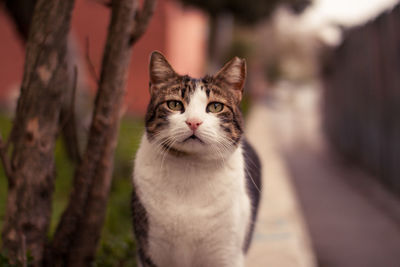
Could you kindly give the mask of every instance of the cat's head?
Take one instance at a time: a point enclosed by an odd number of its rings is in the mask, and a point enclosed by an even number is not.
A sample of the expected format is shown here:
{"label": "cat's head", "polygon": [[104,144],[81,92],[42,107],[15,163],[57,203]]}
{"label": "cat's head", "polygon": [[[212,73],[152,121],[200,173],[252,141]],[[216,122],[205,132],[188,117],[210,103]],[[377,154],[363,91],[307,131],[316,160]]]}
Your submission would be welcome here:
{"label": "cat's head", "polygon": [[217,158],[233,152],[239,143],[243,132],[242,114],[239,107],[242,96],[246,73],[246,60],[236,57],[224,65],[215,75],[197,79],[177,74],[162,54],[158,52],[153,52],[150,61],[150,93],[151,97],[146,116],[146,133],[149,141],[160,146],[166,151],[182,155],[189,154],[207,156],[211,158]]}

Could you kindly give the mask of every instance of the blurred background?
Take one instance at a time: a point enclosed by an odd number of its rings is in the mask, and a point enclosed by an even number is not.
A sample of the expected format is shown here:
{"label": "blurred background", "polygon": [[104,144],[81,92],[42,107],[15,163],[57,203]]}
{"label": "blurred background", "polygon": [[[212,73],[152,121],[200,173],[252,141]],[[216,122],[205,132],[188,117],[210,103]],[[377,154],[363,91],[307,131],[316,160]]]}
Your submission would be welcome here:
{"label": "blurred background", "polygon": [[[154,49],[162,52],[178,73],[199,77],[213,73],[234,55],[245,58],[249,67],[242,109],[251,125],[253,140],[259,140],[256,147],[274,147],[274,155],[283,165],[299,215],[304,223],[303,231],[309,239],[309,247],[312,260],[269,266],[372,267],[400,267],[400,118],[400,6],[398,0],[217,0],[159,0],[152,20],[147,31],[134,47],[125,98],[125,115],[122,122],[115,161],[113,186],[107,218],[96,266],[134,266],[134,243],[131,231],[129,204],[132,161],[143,131],[143,118],[149,98],[148,87],[148,69],[149,55]],[[90,121],[92,104],[100,69],[110,12],[105,2],[93,0],[76,0],[68,48],[68,59],[78,66],[78,83],[75,109],[82,148]],[[35,0],[1,0],[0,5],[0,130],[4,137],[9,133],[23,74],[25,45]],[[73,167],[73,154],[63,142],[59,141],[56,149],[57,179],[52,224],[52,232],[68,200]],[[6,194],[6,182],[2,170],[0,176],[0,229],[4,213]],[[266,266],[256,261],[250,266]],[[265,161],[264,168],[270,168]],[[272,180],[277,177],[265,177]]]}

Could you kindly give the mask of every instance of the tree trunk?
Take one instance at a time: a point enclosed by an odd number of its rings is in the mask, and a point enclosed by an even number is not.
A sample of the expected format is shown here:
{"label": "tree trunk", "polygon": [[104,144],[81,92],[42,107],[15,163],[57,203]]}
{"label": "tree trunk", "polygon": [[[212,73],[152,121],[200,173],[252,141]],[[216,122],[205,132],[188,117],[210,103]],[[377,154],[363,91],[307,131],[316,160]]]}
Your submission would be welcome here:
{"label": "tree trunk", "polygon": [[[74,100],[75,95],[78,95],[77,99],[83,99],[86,92],[83,92],[88,86],[85,79],[84,68],[82,68],[82,60],[76,50],[76,41],[71,35],[67,42],[67,57],[66,55],[69,82],[64,84],[63,84],[66,96],[64,99],[60,116],[60,124],[66,151],[70,159],[75,162],[79,162],[80,161],[82,146],[77,135],[77,129],[81,129],[84,128],[83,123],[84,119],[89,113],[89,109],[84,107],[74,110],[70,109],[76,104],[71,102]],[[5,5],[7,12],[12,19],[16,27],[23,42],[26,44],[29,34],[35,5],[38,0],[5,0]],[[79,77],[74,77],[73,71],[75,65],[79,68]],[[78,116],[74,116],[78,110]],[[74,119],[79,118],[77,121]]]}
{"label": "tree trunk", "polygon": [[[81,162],[75,174],[73,190],[67,207],[57,228],[53,242],[48,254],[47,266],[91,266],[96,250],[104,220],[112,176],[114,150],[116,146],[123,99],[125,88],[126,74],[130,60],[132,40],[136,41],[144,31],[142,25],[148,23],[154,9],[155,0],[145,0],[141,15],[148,14],[145,19],[135,13],[138,2],[130,0],[113,0],[112,5],[112,14],[102,66],[99,88],[96,98],[95,107],[87,147]],[[142,32],[138,35],[139,28]]]}
{"label": "tree trunk", "polygon": [[33,266],[41,266],[50,218],[54,176],[54,146],[57,133],[61,105],[64,94],[62,85],[68,81],[65,61],[66,43],[74,0],[38,0],[33,17],[27,45],[24,75],[13,128],[11,135],[12,152],[11,169],[8,177],[9,183],[6,212],[2,234],[3,246],[12,260],[26,263],[26,254],[28,250],[33,257]]}

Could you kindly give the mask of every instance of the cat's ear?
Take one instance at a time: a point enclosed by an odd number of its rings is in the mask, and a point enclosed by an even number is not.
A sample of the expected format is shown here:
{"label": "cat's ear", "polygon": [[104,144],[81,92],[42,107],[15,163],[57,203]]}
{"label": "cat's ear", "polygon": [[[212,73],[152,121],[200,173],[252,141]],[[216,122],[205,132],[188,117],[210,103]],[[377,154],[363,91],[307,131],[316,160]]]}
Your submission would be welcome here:
{"label": "cat's ear", "polygon": [[239,102],[242,99],[243,89],[246,77],[246,63],[245,59],[237,58],[239,57],[235,57],[224,65],[217,73],[214,77],[217,82],[223,83],[234,92],[235,96],[237,96]]}
{"label": "cat's ear", "polygon": [[[150,79],[151,85],[156,86],[160,84],[165,83],[174,78],[178,75],[176,73],[173,69],[169,63],[166,59],[160,52],[156,51],[155,51],[151,54],[149,67]],[[152,90],[152,86],[150,86],[150,90]]]}

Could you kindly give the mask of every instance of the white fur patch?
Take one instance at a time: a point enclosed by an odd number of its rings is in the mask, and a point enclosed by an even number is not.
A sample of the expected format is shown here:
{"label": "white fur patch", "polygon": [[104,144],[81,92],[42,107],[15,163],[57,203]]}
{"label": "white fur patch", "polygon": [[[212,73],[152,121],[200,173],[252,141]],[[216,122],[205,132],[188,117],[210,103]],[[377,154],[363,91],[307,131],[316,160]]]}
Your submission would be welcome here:
{"label": "white fur patch", "polygon": [[148,214],[149,222],[149,246],[148,254],[157,266],[181,267],[194,266],[243,266],[243,246],[250,219],[250,201],[246,192],[244,168],[244,161],[240,147],[226,160],[224,165],[207,162],[197,161],[193,159],[179,158],[169,155],[162,156],[155,153],[155,148],[144,136],[135,163],[134,182],[140,199]]}
{"label": "white fur patch", "polygon": [[[169,128],[162,133],[157,138],[167,137],[172,138],[170,145],[179,150],[187,152],[187,155],[178,157],[164,151],[158,146],[159,142],[150,142],[144,135],[135,160],[134,183],[138,196],[147,212],[149,225],[148,241],[148,255],[157,267],[244,267],[243,247],[250,220],[250,200],[247,194],[244,166],[244,160],[241,147],[229,147],[219,126],[219,120],[214,114],[206,112],[208,101],[206,94],[201,88],[196,88],[184,113],[175,113],[169,117]],[[195,132],[204,143],[196,141],[181,142],[193,134],[185,121],[194,118],[203,121]]]}

